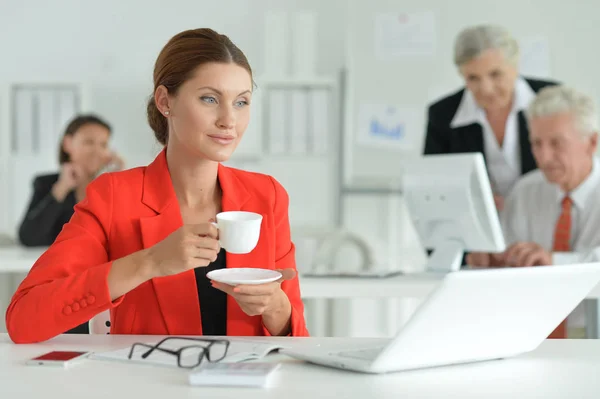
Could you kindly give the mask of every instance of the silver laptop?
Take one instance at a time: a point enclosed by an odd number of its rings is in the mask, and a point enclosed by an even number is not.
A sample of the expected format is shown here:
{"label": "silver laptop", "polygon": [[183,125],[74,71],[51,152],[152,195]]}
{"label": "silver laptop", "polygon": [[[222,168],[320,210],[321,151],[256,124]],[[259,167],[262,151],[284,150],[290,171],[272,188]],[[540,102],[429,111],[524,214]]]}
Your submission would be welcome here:
{"label": "silver laptop", "polygon": [[448,274],[436,289],[421,305],[408,322],[387,345],[380,347],[349,348],[332,350],[322,345],[311,350],[303,347],[301,351],[290,349],[280,350],[284,354],[306,361],[332,367],[370,373],[381,373],[506,358],[530,351],[539,346],[548,336],[600,282],[600,262],[574,265],[460,271]]}

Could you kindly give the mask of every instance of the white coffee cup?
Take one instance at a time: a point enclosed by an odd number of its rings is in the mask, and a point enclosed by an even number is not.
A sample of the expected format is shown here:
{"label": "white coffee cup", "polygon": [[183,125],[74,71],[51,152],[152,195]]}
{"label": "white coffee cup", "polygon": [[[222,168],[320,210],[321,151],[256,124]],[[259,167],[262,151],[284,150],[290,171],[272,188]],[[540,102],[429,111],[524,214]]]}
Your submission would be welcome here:
{"label": "white coffee cup", "polygon": [[259,239],[262,220],[262,215],[256,213],[243,211],[229,211],[223,212],[216,215],[217,222],[212,224],[219,230],[219,240],[221,247],[230,253],[237,254],[243,254],[251,252],[257,244]]}

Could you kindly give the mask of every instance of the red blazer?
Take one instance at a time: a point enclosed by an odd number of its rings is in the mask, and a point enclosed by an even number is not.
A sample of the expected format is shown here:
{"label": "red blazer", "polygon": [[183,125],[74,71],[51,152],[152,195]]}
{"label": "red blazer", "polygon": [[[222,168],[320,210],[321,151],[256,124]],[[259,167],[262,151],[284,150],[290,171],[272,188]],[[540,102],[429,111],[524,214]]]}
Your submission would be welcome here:
{"label": "red blazer", "polygon": [[[6,313],[7,331],[15,343],[29,343],[47,340],[89,320],[100,312],[110,309],[112,334],[201,335],[202,331],[198,294],[193,270],[170,276],[151,279],[111,303],[106,279],[113,261],[153,245],[183,225],[180,211],[167,166],[164,149],[149,166],[113,173],[103,174],[88,186],[86,198],[76,205],[73,217],[64,227],[54,243],[37,261],[14,295]],[[243,171],[219,165],[218,178],[223,191],[222,211],[243,210],[256,212],[264,215],[259,242],[251,253],[241,255],[226,253],[227,268],[243,267],[278,268],[295,268],[295,247],[291,241],[288,214],[289,198],[284,188],[271,176]],[[269,335],[260,316],[247,316],[232,297],[227,297],[227,334],[241,336]],[[292,304],[291,331],[292,336],[308,336],[297,277],[281,284]]]}

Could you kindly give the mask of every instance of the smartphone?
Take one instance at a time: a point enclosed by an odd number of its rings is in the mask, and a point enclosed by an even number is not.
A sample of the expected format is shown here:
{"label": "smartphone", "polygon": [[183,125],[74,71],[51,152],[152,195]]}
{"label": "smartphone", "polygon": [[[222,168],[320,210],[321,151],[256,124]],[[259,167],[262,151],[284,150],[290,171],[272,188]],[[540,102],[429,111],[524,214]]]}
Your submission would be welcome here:
{"label": "smartphone", "polygon": [[90,352],[72,351],[53,351],[41,355],[31,359],[26,362],[27,365],[31,365],[50,366],[66,368],[70,366],[87,357]]}

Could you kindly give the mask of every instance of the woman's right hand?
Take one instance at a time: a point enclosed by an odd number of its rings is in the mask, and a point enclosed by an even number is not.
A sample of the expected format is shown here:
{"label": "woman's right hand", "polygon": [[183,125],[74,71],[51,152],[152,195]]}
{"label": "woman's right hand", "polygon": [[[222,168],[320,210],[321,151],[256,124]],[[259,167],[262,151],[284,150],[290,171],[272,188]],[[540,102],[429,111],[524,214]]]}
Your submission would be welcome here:
{"label": "woman's right hand", "polygon": [[82,179],[84,174],[79,166],[71,163],[65,163],[61,165],[61,169],[60,174],[58,180],[55,184],[52,189],[52,193],[57,201],[61,202],[65,199],[68,194],[78,186]]}
{"label": "woman's right hand", "polygon": [[198,267],[204,267],[215,261],[220,250],[218,238],[218,231],[216,227],[210,223],[202,223],[204,224],[185,225],[172,233],[164,239],[150,248],[149,247],[148,254],[149,277],[152,278],[177,274]]}

